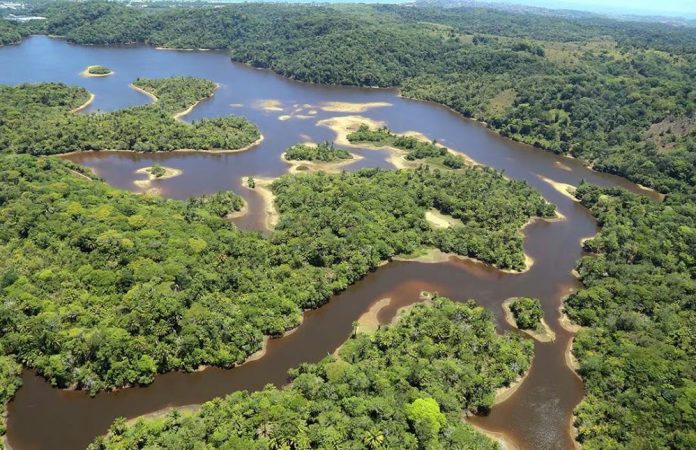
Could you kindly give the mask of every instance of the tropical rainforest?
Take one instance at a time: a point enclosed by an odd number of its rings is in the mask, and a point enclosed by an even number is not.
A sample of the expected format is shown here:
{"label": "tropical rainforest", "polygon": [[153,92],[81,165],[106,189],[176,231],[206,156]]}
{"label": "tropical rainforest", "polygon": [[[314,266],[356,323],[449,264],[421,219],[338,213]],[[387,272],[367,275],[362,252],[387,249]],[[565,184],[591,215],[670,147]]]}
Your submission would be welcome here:
{"label": "tropical rainforest", "polygon": [[412,8],[389,5],[364,5],[321,6],[245,4],[219,7],[133,8],[114,3],[57,3],[46,4],[36,11],[49,19],[28,25],[35,31],[62,36],[73,42],[88,44],[145,43],[162,47],[230,49],[231,59],[274,71],[295,79],[317,83],[401,87],[403,95],[445,104],[464,115],[481,120],[504,135],[555,152],[579,157],[597,169],[625,176],[638,183],[667,192],[693,186],[696,175],[696,94],[692,87],[696,72],[696,28],[648,23],[621,22],[600,18],[578,19],[497,11],[483,8]]}
{"label": "tropical rainforest", "polygon": [[417,449],[429,448],[496,449],[498,445],[477,433],[461,420],[462,411],[473,413],[487,410],[492,403],[495,389],[509,384],[529,367],[533,347],[528,340],[497,334],[490,313],[473,302],[456,303],[444,298],[435,298],[431,305],[417,305],[394,325],[379,329],[373,334],[359,333],[344,344],[337,353],[316,364],[306,364],[291,372],[292,382],[281,390],[271,386],[254,393],[239,392],[204,404],[200,411],[192,414],[175,412],[163,418],[140,420],[130,427],[116,421],[108,435],[92,444],[91,450],[133,448],[243,448],[247,449],[318,448],[373,449],[382,448]]}
{"label": "tropical rainforest", "polygon": [[[0,172],[0,278],[3,295],[0,349],[26,366],[35,368],[55,386],[77,386],[94,392],[107,388],[151,382],[155,373],[178,369],[192,370],[201,365],[233,366],[259,349],[264,335],[277,335],[299,324],[302,309],[316,307],[390,257],[430,246],[482,259],[506,268],[522,268],[524,261],[520,227],[533,216],[553,213],[553,208],[523,182],[508,180],[492,169],[475,168],[448,173],[422,168],[416,171],[391,171],[375,169],[332,175],[318,173],[301,177],[285,176],[272,184],[282,218],[270,238],[238,229],[222,218],[226,206],[238,209],[242,203],[229,193],[203,200],[177,201],[127,193],[109,187],[72,164],[55,159],[20,155],[5,155]],[[462,220],[462,226],[444,230],[431,230],[425,218],[425,211],[433,206]],[[487,190],[489,201],[482,201],[481,190]]]}
{"label": "tropical rainforest", "polygon": [[259,129],[243,117],[229,117],[201,120],[191,124],[175,119],[172,115],[184,111],[197,102],[213,95],[216,85],[211,81],[190,77],[173,77],[155,80],[137,79],[132,83],[135,87],[151,94],[158,98],[150,105],[133,107],[110,113],[88,114],[75,114],[71,112],[89,100],[90,95],[84,88],[69,86],[59,83],[26,84],[17,86],[0,86],[0,148],[4,152],[26,153],[41,155],[93,150],[132,150],[145,152],[184,149],[215,150],[231,150],[243,148],[260,139]]}
{"label": "tropical rainforest", "polygon": [[[662,203],[617,190],[581,184],[575,194],[600,222],[601,234],[583,244],[588,253],[577,266],[584,287],[566,299],[565,313],[582,327],[573,345],[587,393],[576,412],[577,439],[588,449],[640,448],[681,449],[696,448],[696,373],[694,362],[696,219],[696,28],[652,23],[514,13],[481,8],[421,8],[378,5],[245,5],[135,8],[105,2],[55,3],[36,7],[48,20],[26,24],[0,22],[0,44],[13,43],[32,32],[58,35],[82,44],[143,43],[167,47],[230,49],[231,58],[299,80],[331,84],[399,87],[405,96],[439,102],[515,140],[579,158],[595,169],[621,175],[667,194]],[[235,229],[220,217],[242,205],[233,195],[182,202],[124,193],[110,188],[75,165],[46,158],[4,155],[0,174],[0,287],[4,296],[0,316],[0,401],[10,399],[18,384],[19,363],[37,369],[57,386],[77,385],[92,390],[151,381],[154,373],[175,368],[193,369],[200,364],[234,365],[259,348],[263,334],[277,334],[297,324],[301,309],[319,305],[333,292],[355,281],[382,259],[426,245],[480,257],[501,267],[522,268],[519,226],[533,216],[553,213],[538,196],[488,169],[465,167],[452,171],[429,168],[398,172],[371,170],[348,174],[284,177],[272,186],[282,215],[276,231],[268,238]],[[436,373],[453,349],[440,347],[434,354],[424,346],[450,339],[436,336],[442,311],[474,306],[451,306],[445,302],[417,309],[394,327],[351,339],[336,357],[298,369],[288,389],[238,394],[205,405],[199,413],[143,422],[129,428],[119,421],[99,447],[146,441],[151,448],[188,440],[213,445],[235,434],[243,445],[292,445],[289,436],[311,443],[342,441],[356,447],[389,444],[393,436],[405,444],[475,442],[467,429],[455,424],[453,410],[472,407],[448,383],[439,383],[440,372],[426,382],[409,377],[415,364],[424,363],[423,373]],[[108,114],[109,119],[84,119],[68,113],[90,97],[85,90],[56,84],[0,88],[0,145],[5,152],[44,154],[95,148],[102,142],[129,149],[167,150],[178,146],[155,138],[169,127],[196,130],[170,117],[208,95],[209,86],[164,111],[155,105]],[[129,142],[82,132],[92,120],[117,121],[119,113],[153,125]],[[361,129],[356,141],[421,148],[427,158],[447,157],[439,145],[401,140],[388,130]],[[467,227],[431,230],[422,214],[433,207],[462,221]],[[424,343],[405,333],[414,317],[434,321]],[[234,142],[253,142],[258,135],[248,123],[238,124]],[[480,399],[524,369],[522,365],[486,387]],[[487,183],[494,193],[485,204],[473,188]],[[354,251],[359,240],[375,243],[369,255]],[[465,375],[475,388],[481,382],[478,368]],[[478,352],[478,363],[496,367],[497,361]],[[420,358],[403,362],[408,349]],[[60,130],[77,130],[67,140]]]}

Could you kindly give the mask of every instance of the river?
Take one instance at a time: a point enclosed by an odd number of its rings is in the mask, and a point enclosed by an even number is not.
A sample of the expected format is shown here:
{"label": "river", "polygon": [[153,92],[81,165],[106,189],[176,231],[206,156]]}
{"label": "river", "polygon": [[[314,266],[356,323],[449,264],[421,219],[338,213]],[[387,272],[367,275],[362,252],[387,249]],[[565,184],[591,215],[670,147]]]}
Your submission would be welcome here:
{"label": "river", "polygon": [[[161,195],[177,199],[223,190],[233,190],[246,198],[251,212],[236,221],[240,227],[259,229],[264,220],[259,195],[241,187],[241,176],[278,177],[288,169],[279,154],[296,142],[333,140],[333,131],[316,123],[321,119],[354,114],[383,122],[396,132],[418,131],[482,163],[505,171],[506,176],[525,180],[556,205],[566,219],[554,222],[536,221],[525,228],[525,249],[535,262],[529,271],[519,274],[505,273],[479,263],[455,259],[437,264],[395,261],[375,271],[316,310],[306,312],[304,322],[294,333],[270,341],[265,357],[230,370],[213,368],[193,373],[160,374],[152,385],[101,393],[92,399],[86,393],[55,389],[31,371],[24,371],[22,387],[8,408],[8,441],[15,450],[84,448],[96,436],[105,432],[116,416],[134,417],[167,407],[195,404],[242,389],[255,390],[269,383],[281,385],[287,381],[287,370],[304,362],[315,362],[333,351],[350,336],[352,325],[375,301],[388,296],[394,301],[380,313],[380,320],[387,322],[399,307],[418,301],[419,291],[430,290],[457,300],[473,298],[493,312],[502,331],[508,328],[503,319],[502,302],[511,296],[532,296],[541,299],[547,322],[556,334],[556,341],[536,344],[532,369],[520,388],[487,416],[470,419],[479,427],[501,434],[522,449],[573,449],[569,425],[573,409],[583,397],[583,384],[566,363],[564,353],[573,335],[559,325],[559,307],[563,297],[580,286],[571,272],[582,254],[580,240],[597,232],[596,224],[589,212],[544,180],[576,185],[582,180],[605,186],[616,186],[651,195],[623,178],[591,171],[578,162],[508,140],[442,106],[401,98],[396,90],[322,86],[296,82],[271,73],[231,62],[223,51],[165,51],[147,47],[93,47],[73,45],[61,40],[34,35],[15,46],[0,48],[0,84],[54,81],[83,86],[96,96],[85,112],[110,111],[150,101],[127,85],[138,77],[156,78],[177,75],[191,75],[207,78],[221,84],[213,97],[202,102],[183,119],[188,121],[234,114],[246,116],[259,127],[265,138],[261,144],[245,152],[220,154],[188,152],[141,154],[124,152],[80,153],[68,158],[93,169],[111,185],[139,193],[136,170],[156,163],[184,171],[179,177],[152,182]],[[346,167],[346,171],[364,167],[391,167],[384,151],[350,149],[364,158]],[[113,76],[87,79],[79,74],[88,64],[111,67]]]}

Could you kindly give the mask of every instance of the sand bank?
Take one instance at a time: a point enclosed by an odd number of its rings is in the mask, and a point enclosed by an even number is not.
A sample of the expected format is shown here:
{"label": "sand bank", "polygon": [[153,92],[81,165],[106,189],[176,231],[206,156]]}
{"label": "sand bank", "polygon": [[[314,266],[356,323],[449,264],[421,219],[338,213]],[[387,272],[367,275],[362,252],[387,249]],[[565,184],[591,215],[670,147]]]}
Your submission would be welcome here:
{"label": "sand bank", "polygon": [[248,181],[249,177],[243,177],[241,181],[244,187],[253,191],[260,195],[264,205],[265,222],[265,228],[270,231],[274,229],[279,220],[280,216],[275,204],[275,196],[271,189],[271,185],[274,180],[272,179],[258,178],[254,177],[255,184],[255,188],[248,188]]}
{"label": "sand bank", "polygon": [[236,211],[232,211],[225,215],[226,220],[227,219],[236,219],[244,216],[248,213],[249,209],[248,207],[248,203],[242,197],[243,204],[242,208],[240,210]]}
{"label": "sand bank", "polygon": [[252,105],[253,108],[262,110],[267,111],[272,111],[279,112],[284,110],[283,106],[281,101],[276,99],[261,99],[253,102]]}
{"label": "sand bank", "polygon": [[539,342],[552,342],[556,340],[556,335],[542,317],[538,330],[531,330],[521,329],[518,327],[513,314],[510,308],[512,302],[518,298],[516,296],[505,300],[502,305],[506,322],[512,327],[516,328]]}
{"label": "sand bank", "polygon": [[71,110],[70,112],[72,113],[76,113],[80,112],[85,109],[92,103],[96,96],[92,93],[90,93],[90,96],[88,100],[84,103],[78,107]]}
{"label": "sand bank", "polygon": [[392,106],[392,104],[387,102],[376,102],[358,103],[334,101],[330,101],[326,102],[319,103],[319,109],[328,112],[362,113],[373,108],[379,108]]}
{"label": "sand bank", "polygon": [[572,200],[576,202],[580,202],[574,195],[576,188],[575,186],[569,184],[558,182],[541,175],[537,175],[538,178],[552,186],[556,190],[563,195]]}
{"label": "sand bank", "polygon": [[148,91],[137,86],[130,82],[129,87],[147,96],[155,103],[158,99],[155,95]]}

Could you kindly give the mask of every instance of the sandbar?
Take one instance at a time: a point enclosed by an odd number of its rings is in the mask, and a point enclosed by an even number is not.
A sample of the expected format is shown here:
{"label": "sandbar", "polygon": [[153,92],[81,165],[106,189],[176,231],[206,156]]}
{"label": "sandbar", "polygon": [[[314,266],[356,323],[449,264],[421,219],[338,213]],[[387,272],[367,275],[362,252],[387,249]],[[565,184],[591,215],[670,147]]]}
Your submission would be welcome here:
{"label": "sandbar", "polygon": [[393,106],[392,104],[387,102],[374,102],[358,103],[350,102],[330,101],[320,103],[319,108],[324,111],[331,112],[362,113],[370,109]]}
{"label": "sandbar", "polygon": [[273,179],[259,178],[254,177],[255,187],[251,189],[248,185],[248,181],[249,177],[242,177],[242,186],[259,194],[264,204],[265,223],[265,228],[270,231],[274,229],[279,220],[280,216],[275,204],[275,196],[270,188],[274,180]]}

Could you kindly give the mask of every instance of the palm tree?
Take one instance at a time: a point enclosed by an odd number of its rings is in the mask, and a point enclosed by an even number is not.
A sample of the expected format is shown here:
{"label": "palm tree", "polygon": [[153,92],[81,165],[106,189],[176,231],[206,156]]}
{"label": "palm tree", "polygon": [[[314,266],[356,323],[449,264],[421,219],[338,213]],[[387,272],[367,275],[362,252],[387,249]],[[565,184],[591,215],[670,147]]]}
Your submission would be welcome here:
{"label": "palm tree", "polygon": [[365,434],[363,438],[363,442],[368,448],[372,449],[376,449],[382,447],[384,443],[385,439],[384,434],[378,428],[374,427],[369,430],[365,432]]}

